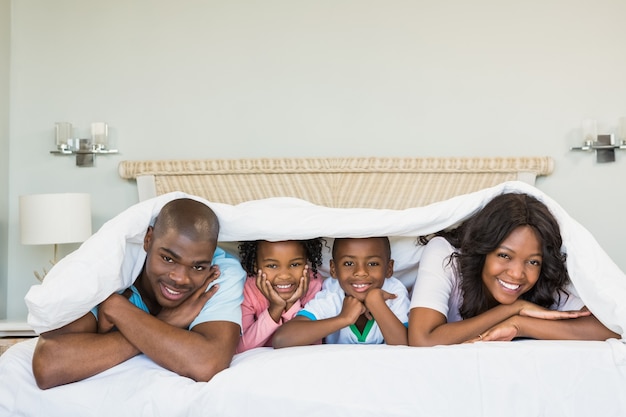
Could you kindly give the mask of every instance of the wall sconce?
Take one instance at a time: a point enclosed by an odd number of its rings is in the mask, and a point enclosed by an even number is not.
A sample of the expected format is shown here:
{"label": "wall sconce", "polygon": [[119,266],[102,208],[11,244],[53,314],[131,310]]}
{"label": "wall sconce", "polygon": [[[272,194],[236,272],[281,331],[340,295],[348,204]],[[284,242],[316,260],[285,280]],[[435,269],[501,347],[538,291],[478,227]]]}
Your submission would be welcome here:
{"label": "wall sconce", "polygon": [[72,124],[67,122],[56,122],[55,127],[56,145],[57,149],[49,152],[56,155],[76,155],[76,165],[82,167],[94,167],[95,154],[117,154],[118,150],[108,148],[108,127],[106,123],[102,122],[96,122],[91,124],[91,138],[76,138],[74,137]]}
{"label": "wall sconce", "polygon": [[[59,194],[44,194],[24,195],[19,197],[19,210],[21,243],[27,245],[54,245],[54,251],[53,258],[50,262],[53,266],[57,261],[58,244],[82,242],[89,238],[92,233],[90,195],[85,193],[61,193]],[[36,270],[34,274],[41,282],[47,273],[45,267],[41,276]]]}
{"label": "wall sconce", "polygon": [[596,159],[597,163],[615,162],[615,149],[626,149],[626,117],[619,118],[618,143],[616,143],[614,134],[597,134],[597,125],[595,120],[584,120],[582,126],[582,130],[584,142],[583,146],[577,147],[571,147],[570,150],[575,151],[596,151]]}

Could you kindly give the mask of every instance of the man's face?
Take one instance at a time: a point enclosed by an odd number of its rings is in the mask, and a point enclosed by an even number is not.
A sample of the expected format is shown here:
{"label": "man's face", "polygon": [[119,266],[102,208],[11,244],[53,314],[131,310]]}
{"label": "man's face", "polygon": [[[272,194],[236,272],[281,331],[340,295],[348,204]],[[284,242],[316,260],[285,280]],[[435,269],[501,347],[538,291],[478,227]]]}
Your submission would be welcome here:
{"label": "man's face", "polygon": [[142,287],[147,293],[142,295],[162,307],[171,308],[178,306],[203,284],[209,275],[212,258],[217,245],[213,242],[194,240],[172,229],[168,230],[157,237],[150,227],[144,240],[144,248],[147,253],[146,265],[142,278]]}

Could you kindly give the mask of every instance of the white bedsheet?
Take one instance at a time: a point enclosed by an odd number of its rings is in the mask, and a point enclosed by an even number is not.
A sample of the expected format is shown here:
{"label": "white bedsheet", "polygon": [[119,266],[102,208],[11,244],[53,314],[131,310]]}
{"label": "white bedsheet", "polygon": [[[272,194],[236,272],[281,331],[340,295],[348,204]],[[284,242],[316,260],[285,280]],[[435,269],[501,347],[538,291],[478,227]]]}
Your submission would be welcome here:
{"label": "white bedsheet", "polygon": [[12,346],[0,359],[0,416],[86,417],[91,416],[163,416],[278,417],[307,416],[384,417],[405,416],[474,416],[515,417],[545,416],[556,417],[623,416],[626,412],[626,345],[616,340],[604,342],[544,341],[493,342],[426,348],[378,345],[321,345],[283,349],[259,348],[237,355],[230,368],[218,374],[208,383],[196,382],[162,369],[143,354],[85,381],[42,391],[36,387],[29,367],[35,340],[33,340]]}

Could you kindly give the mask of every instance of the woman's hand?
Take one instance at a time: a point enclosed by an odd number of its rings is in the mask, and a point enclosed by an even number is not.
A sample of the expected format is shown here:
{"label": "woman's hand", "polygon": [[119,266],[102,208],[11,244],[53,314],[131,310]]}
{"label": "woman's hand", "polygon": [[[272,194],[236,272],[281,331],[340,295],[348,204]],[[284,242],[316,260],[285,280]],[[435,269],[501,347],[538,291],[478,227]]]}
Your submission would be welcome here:
{"label": "woman's hand", "polygon": [[515,319],[516,315],[497,324],[486,331],[480,334],[476,337],[464,343],[472,343],[482,341],[510,341],[519,335],[520,328]]}
{"label": "woman's hand", "polygon": [[560,311],[547,309],[527,301],[523,301],[522,306],[519,312],[519,315],[534,318],[548,320],[557,320],[570,319],[592,315],[591,312],[585,307],[579,310],[571,311]]}
{"label": "woman's hand", "polygon": [[591,312],[585,307],[575,311],[559,311],[546,309],[529,302],[524,301],[524,306],[520,311],[519,315],[513,316],[493,326],[486,331],[467,341],[471,343],[479,341],[510,341],[517,337],[526,336],[531,332],[532,327],[525,328],[522,332],[522,323],[528,327],[530,322],[525,317],[532,319],[553,321],[573,319],[590,316]]}

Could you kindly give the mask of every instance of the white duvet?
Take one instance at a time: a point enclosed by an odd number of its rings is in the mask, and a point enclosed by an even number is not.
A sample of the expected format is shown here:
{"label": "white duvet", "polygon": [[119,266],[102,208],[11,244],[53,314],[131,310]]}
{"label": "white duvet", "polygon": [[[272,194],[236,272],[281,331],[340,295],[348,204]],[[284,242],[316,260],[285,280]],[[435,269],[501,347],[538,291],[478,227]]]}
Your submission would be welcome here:
{"label": "white duvet", "polygon": [[[419,262],[420,249],[414,245],[415,237],[444,229],[461,221],[483,206],[496,195],[505,192],[523,192],[534,195],[548,206],[559,222],[563,238],[563,249],[567,254],[567,265],[575,290],[589,308],[608,328],[623,336],[626,325],[626,276],[608,256],[589,232],[563,210],[558,203],[533,186],[514,181],[422,207],[399,210],[328,208],[292,198],[275,198],[251,201],[236,205],[214,203],[195,197],[213,208],[221,222],[220,240],[226,242],[255,239],[281,240],[318,237],[360,237],[385,235],[393,237],[392,254],[395,260],[396,272],[407,286]],[[128,287],[141,269],[145,255],[142,248],[143,237],[147,227],[164,204],[172,199],[189,195],[175,192],[160,196],[132,206],[108,222],[76,251],[60,261],[49,273],[43,283],[32,287],[25,298],[29,311],[28,322],[38,332],[54,329],[68,323],[81,316],[113,292]]]}
{"label": "white duvet", "polygon": [[[16,344],[0,357],[0,416],[82,416],[218,416],[222,417],[383,416],[558,416],[562,417],[626,416],[626,343],[614,339],[602,342],[524,340],[513,342],[487,342],[426,348],[378,345],[321,345],[282,349],[260,348],[236,355],[230,368],[216,375],[209,383],[196,382],[161,368],[142,354],[85,381],[41,391],[35,384],[30,366],[35,340]],[[222,226],[220,239],[225,242],[261,238],[269,239],[385,235],[392,236],[392,252],[397,272],[409,285],[419,261],[420,248],[413,244],[416,236],[440,230],[466,218],[497,194],[507,191],[532,193],[548,205],[561,225],[570,274],[578,294],[603,323],[623,336],[626,325],[626,278],[587,231],[569,216],[558,204],[535,188],[524,183],[512,182],[428,206],[398,211],[363,209],[329,209],[286,197],[255,201],[233,206],[206,202],[218,213]],[[172,193],[135,205],[105,224],[95,235],[53,268],[42,285],[33,286],[26,297],[30,323],[39,332],[58,327],[83,314],[107,295],[130,284],[119,277],[121,269],[136,277],[145,256],[140,246],[147,226],[165,202],[186,194]]]}

